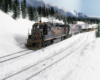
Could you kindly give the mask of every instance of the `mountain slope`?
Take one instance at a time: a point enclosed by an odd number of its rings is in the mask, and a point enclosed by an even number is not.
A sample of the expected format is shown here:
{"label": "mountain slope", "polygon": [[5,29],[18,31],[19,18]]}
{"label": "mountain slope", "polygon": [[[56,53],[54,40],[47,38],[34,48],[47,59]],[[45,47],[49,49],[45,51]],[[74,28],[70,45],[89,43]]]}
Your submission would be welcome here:
{"label": "mountain slope", "polygon": [[[45,4],[46,7],[50,7],[53,6],[55,10],[57,10],[63,14],[64,15],[74,17],[87,17],[87,16],[81,13],[81,15],[76,12],[63,9],[64,8],[58,8],[60,7],[53,5],[55,4],[45,3],[44,1],[40,0],[26,0],[28,6],[30,6],[30,5],[34,7],[42,6],[42,8]],[[19,0],[20,2],[24,0]]]}

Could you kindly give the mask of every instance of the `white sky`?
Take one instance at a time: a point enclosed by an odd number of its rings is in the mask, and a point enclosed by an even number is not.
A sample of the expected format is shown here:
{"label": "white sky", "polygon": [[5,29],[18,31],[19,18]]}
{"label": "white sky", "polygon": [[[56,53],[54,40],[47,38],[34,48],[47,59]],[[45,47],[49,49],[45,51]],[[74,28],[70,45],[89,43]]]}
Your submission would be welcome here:
{"label": "white sky", "polygon": [[82,2],[79,0],[42,0],[45,2],[49,3],[53,3],[53,4],[62,8],[65,8],[67,10],[71,10],[72,11],[76,10],[78,12],[82,11],[81,10],[80,3]]}

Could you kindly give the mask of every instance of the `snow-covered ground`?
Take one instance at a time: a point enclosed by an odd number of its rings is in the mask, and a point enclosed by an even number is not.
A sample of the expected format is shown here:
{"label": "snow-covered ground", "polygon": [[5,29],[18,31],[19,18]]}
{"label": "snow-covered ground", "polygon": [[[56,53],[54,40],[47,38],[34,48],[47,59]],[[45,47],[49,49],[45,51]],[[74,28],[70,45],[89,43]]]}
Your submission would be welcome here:
{"label": "snow-covered ground", "polygon": [[[30,21],[27,19],[21,19],[21,18],[17,20],[15,20],[10,16],[9,15],[11,15],[11,14],[8,15],[8,14],[3,13],[0,9],[0,53],[3,53],[1,54],[0,55],[0,57],[6,55],[20,51],[24,50],[25,48],[25,46],[24,46],[26,42],[28,33],[28,28],[31,32],[32,26],[35,22],[34,21]],[[42,18],[43,23],[44,22],[48,22],[50,18],[48,19],[46,18]],[[54,20],[58,22],[63,23],[62,21]]]}
{"label": "snow-covered ground", "polygon": [[[100,42],[100,38],[95,38],[95,31],[83,33],[81,33],[70,38],[55,44],[49,46],[45,48],[35,51],[31,50],[27,50],[24,46],[24,45],[26,42],[28,32],[28,28],[30,28],[31,30],[32,25],[36,22],[32,22],[26,19],[25,20],[21,19],[15,20],[13,19],[8,15],[0,11],[0,57],[8,55],[14,53],[24,50],[26,50],[24,55],[23,56],[24,52],[20,52],[20,55],[23,55],[19,57],[18,58],[19,54],[16,54],[15,58],[13,60],[14,55],[12,56],[1,58],[0,59],[0,80],[42,80],[100,80],[100,75],[99,77],[100,71],[100,48],[99,50]],[[41,19],[48,22],[48,19],[44,18]]]}

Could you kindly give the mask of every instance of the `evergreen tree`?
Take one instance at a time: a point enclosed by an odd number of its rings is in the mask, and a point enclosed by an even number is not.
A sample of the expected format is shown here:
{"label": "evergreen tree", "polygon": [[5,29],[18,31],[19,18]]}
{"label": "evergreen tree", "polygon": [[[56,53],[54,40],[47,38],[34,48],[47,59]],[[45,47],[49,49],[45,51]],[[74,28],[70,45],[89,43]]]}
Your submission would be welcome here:
{"label": "evergreen tree", "polygon": [[43,15],[43,9],[40,5],[38,8],[38,12],[37,10],[38,14],[39,18],[40,16],[40,21],[41,19],[41,18]]}
{"label": "evergreen tree", "polygon": [[18,0],[14,0],[13,5],[13,18],[15,19],[19,17],[20,15],[20,4]]}
{"label": "evergreen tree", "polygon": [[56,10],[54,14],[54,17],[57,19],[59,19],[59,14],[57,10]]}
{"label": "evergreen tree", "polygon": [[61,14],[62,13],[58,12],[55,14],[57,19],[61,20]]}
{"label": "evergreen tree", "polygon": [[51,7],[51,14],[53,17],[54,13],[54,9],[55,8]]}
{"label": "evergreen tree", "polygon": [[9,0],[5,0],[5,5],[4,12],[6,12],[7,13],[9,8],[8,1]]}
{"label": "evergreen tree", "polygon": [[45,4],[43,8],[42,7],[43,16],[46,17],[46,11]]}
{"label": "evergreen tree", "polygon": [[2,4],[3,0],[0,0],[0,9],[2,9]]}
{"label": "evergreen tree", "polygon": [[12,8],[12,3],[13,5],[12,0],[8,0],[9,9],[11,12]]}
{"label": "evergreen tree", "polygon": [[49,10],[50,9],[46,8],[46,17],[50,16],[49,15]]}
{"label": "evergreen tree", "polygon": [[2,9],[6,14],[8,11],[8,0],[3,0],[1,6],[2,4]]}
{"label": "evergreen tree", "polygon": [[0,0],[0,9],[6,13],[10,10],[11,10],[12,6],[12,0]]}
{"label": "evergreen tree", "polygon": [[50,17],[51,15],[51,8],[49,6],[49,11],[48,9],[49,12]]}
{"label": "evergreen tree", "polygon": [[42,9],[40,5],[38,8],[38,12],[40,16],[41,15]]}
{"label": "evergreen tree", "polygon": [[33,12],[34,16],[34,21],[38,21],[38,13],[35,7],[34,10],[34,14]]}
{"label": "evergreen tree", "polygon": [[34,20],[34,16],[33,7],[31,6],[29,7],[28,8],[28,14],[29,20],[32,20],[30,21]]}
{"label": "evergreen tree", "polygon": [[4,7],[3,3],[4,5],[4,0],[0,0],[0,9],[3,10],[3,5]]}
{"label": "evergreen tree", "polygon": [[23,11],[23,2],[21,0],[21,11]]}
{"label": "evergreen tree", "polygon": [[22,18],[26,18],[26,13],[27,15],[26,10],[26,0],[23,0],[23,2],[21,2],[21,8],[22,14]]}

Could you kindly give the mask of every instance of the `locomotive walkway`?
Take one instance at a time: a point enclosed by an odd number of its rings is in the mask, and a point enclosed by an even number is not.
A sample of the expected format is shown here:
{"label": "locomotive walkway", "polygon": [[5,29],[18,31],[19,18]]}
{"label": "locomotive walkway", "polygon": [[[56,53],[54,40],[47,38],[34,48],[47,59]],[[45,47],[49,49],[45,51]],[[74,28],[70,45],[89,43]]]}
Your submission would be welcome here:
{"label": "locomotive walkway", "polygon": [[[27,54],[29,52],[26,53],[27,55],[23,55],[22,57],[19,58],[17,54],[16,58],[13,58],[13,56],[9,58],[4,59],[2,58],[0,65],[0,72],[3,71],[5,71],[7,66],[7,72],[5,74],[4,72],[1,74],[0,75],[1,76],[0,79],[5,80],[30,80],[35,76],[45,70],[52,66],[58,62],[72,54],[72,53],[83,45],[86,41],[88,37],[89,36],[83,35],[85,36],[82,36],[67,47],[63,48],[65,49],[60,50],[60,52],[55,54],[53,54],[50,56],[46,58],[39,61],[36,62],[38,63],[32,64],[30,65],[32,66],[28,66],[24,68],[22,67],[21,69],[18,67],[16,72],[15,69],[17,68],[13,69],[12,70],[10,66],[9,68],[9,66],[13,63],[14,65],[14,62],[16,62],[15,65],[15,68],[17,64],[18,65],[18,63],[16,61],[17,59],[21,59],[21,61],[23,60],[23,56],[26,56],[31,55],[29,54]],[[31,51],[30,50],[29,53],[34,53]],[[14,68],[14,66],[13,65],[12,68]],[[67,54],[66,52],[67,50]],[[3,66],[5,67],[2,67]]]}

